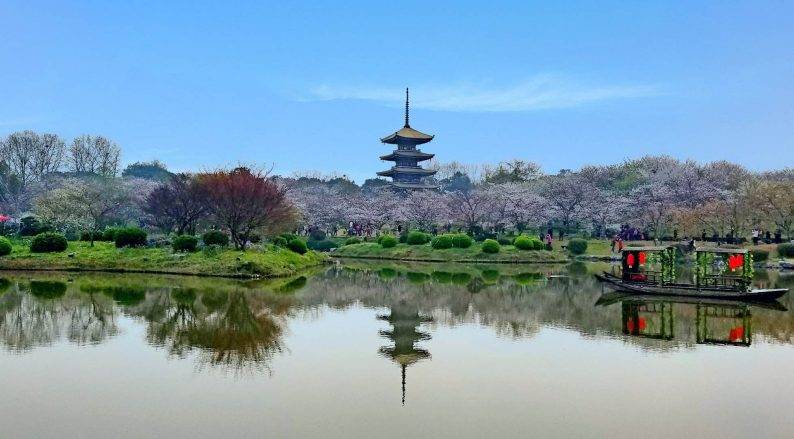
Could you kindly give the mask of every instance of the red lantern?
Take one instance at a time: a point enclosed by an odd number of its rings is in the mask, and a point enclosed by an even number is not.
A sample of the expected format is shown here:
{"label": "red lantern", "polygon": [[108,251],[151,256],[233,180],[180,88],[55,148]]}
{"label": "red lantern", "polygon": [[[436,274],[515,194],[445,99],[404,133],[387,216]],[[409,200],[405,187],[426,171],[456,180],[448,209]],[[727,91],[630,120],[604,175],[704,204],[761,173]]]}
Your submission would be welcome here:
{"label": "red lantern", "polygon": [[635,258],[633,253],[629,253],[626,260],[628,268],[633,268],[634,262],[635,262]]}
{"label": "red lantern", "polygon": [[644,265],[646,261],[647,257],[645,252],[639,252],[639,265]]}
{"label": "red lantern", "polygon": [[742,326],[737,326],[739,327],[732,328],[730,329],[729,334],[729,340],[733,342],[737,342],[741,341],[744,337],[744,327]]}

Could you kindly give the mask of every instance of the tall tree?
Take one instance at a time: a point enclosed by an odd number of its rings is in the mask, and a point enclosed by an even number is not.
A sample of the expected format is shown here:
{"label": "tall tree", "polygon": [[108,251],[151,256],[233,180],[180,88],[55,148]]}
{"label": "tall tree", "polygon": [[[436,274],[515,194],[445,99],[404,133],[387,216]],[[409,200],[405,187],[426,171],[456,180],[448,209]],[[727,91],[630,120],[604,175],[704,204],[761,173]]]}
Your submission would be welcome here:
{"label": "tall tree", "polygon": [[166,233],[173,231],[180,235],[184,233],[193,233],[197,222],[209,212],[204,186],[188,174],[178,174],[172,176],[167,182],[155,188],[144,200],[142,208],[149,221]]}
{"label": "tall tree", "polygon": [[121,151],[119,146],[114,142],[102,136],[98,136],[83,135],[74,139],[69,149],[69,159],[70,171],[78,173],[91,173],[107,177],[112,177],[117,175]]}
{"label": "tall tree", "polygon": [[222,170],[201,174],[198,177],[206,192],[207,205],[218,223],[228,229],[236,248],[245,250],[247,243],[247,237],[256,231],[269,232],[276,232],[290,229],[295,217],[295,211],[286,198],[286,190],[272,181],[262,172],[243,167],[239,167],[230,171]]}

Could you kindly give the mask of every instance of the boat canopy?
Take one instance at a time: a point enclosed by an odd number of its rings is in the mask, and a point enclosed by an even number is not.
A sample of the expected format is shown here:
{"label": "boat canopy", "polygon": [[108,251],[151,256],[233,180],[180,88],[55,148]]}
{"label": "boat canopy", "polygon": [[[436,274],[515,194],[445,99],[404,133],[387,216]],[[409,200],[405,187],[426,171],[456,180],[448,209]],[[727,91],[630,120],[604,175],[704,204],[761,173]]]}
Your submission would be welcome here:
{"label": "boat canopy", "polygon": [[626,247],[621,250],[624,252],[635,252],[639,251],[648,252],[661,252],[666,251],[673,246],[639,246],[637,247]]}
{"label": "boat canopy", "polygon": [[710,248],[700,247],[695,249],[696,252],[703,253],[731,254],[744,254],[748,253],[748,249],[738,248],[713,247]]}

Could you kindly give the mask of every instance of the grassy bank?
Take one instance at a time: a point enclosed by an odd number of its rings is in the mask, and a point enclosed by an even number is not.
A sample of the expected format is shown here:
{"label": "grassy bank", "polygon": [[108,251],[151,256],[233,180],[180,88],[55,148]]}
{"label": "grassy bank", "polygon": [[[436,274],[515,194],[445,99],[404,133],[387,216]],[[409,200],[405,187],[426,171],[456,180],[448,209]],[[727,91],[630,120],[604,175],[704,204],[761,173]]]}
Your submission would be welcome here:
{"label": "grassy bank", "polygon": [[327,259],[324,255],[310,251],[303,256],[288,250],[273,247],[263,250],[250,249],[244,252],[227,249],[213,252],[175,253],[169,248],[129,248],[117,249],[112,243],[96,242],[92,248],[85,242],[70,242],[67,251],[55,253],[30,253],[27,241],[16,241],[11,254],[0,258],[0,270],[57,270],[82,271],[135,272],[213,276],[244,277],[272,277],[289,276],[304,268],[321,264]]}
{"label": "grassy bank", "polygon": [[491,254],[482,252],[481,243],[474,243],[470,248],[453,248],[440,250],[434,249],[429,245],[414,245],[400,244],[391,248],[384,248],[376,243],[363,243],[359,244],[347,245],[336,250],[332,255],[336,257],[361,258],[392,260],[438,262],[480,262],[503,263],[556,263],[567,262],[569,258],[564,252],[558,250],[550,251],[523,251],[509,245],[501,246],[499,253]]}

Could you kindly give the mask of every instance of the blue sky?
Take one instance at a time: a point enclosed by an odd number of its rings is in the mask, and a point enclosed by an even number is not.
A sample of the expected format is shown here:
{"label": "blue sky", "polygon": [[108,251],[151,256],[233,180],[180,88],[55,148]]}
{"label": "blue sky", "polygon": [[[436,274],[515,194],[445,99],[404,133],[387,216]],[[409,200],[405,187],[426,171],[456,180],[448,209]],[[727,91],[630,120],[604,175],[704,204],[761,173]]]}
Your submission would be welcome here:
{"label": "blue sky", "polygon": [[538,162],[548,172],[595,163],[611,163],[647,154],[665,154],[702,161],[729,159],[760,170],[794,165],[794,2],[540,2],[307,2],[303,4],[244,2],[63,2],[3,1],[0,12],[0,134],[23,129],[57,132],[68,138],[84,133],[104,134],[122,145],[125,163],[158,158],[176,170],[197,170],[241,162],[271,164],[282,174],[299,170],[338,171],[360,181],[389,166],[377,158],[390,149],[377,140],[401,127],[403,87],[412,87],[412,126],[437,137],[424,148],[442,161],[485,162],[521,158]]}

